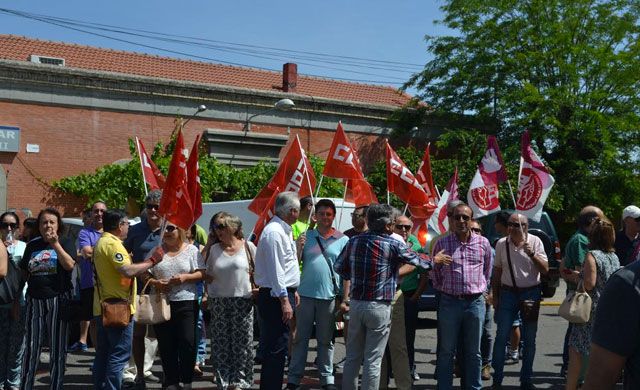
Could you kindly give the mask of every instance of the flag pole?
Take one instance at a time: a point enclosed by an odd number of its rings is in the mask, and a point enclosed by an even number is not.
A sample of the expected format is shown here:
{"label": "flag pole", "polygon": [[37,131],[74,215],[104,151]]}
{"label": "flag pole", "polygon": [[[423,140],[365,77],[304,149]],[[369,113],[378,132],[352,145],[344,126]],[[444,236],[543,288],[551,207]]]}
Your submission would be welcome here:
{"label": "flag pole", "polygon": [[387,190],[387,205],[390,205],[390,193],[388,189]]}
{"label": "flag pole", "polygon": [[407,202],[406,204],[403,211],[403,215],[406,215],[409,205]]}
{"label": "flag pole", "polygon": [[346,194],[348,186],[348,183],[349,179],[345,179],[344,188],[345,186],[343,194],[341,207],[339,220],[338,223],[338,228],[340,227],[342,218],[344,211],[344,203],[346,198]]}
{"label": "flag pole", "polygon": [[434,187],[438,196],[438,201],[440,200],[441,196],[440,192],[437,186],[437,185],[434,184]]}
{"label": "flag pole", "polygon": [[145,172],[143,163],[142,158],[142,156],[140,148],[140,142],[138,137],[137,136],[135,137],[136,141],[136,145],[139,156],[140,163],[141,165],[141,169],[143,180],[144,188],[146,197],[148,194]]}

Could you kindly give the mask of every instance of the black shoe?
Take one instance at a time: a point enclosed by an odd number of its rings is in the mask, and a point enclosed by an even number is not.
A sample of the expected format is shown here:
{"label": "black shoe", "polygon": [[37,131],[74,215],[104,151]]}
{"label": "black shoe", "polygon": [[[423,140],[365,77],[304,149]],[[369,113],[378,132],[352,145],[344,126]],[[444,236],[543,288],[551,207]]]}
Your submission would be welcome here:
{"label": "black shoe", "polygon": [[520,385],[520,389],[523,390],[534,390],[539,389],[532,383],[524,383]]}
{"label": "black shoe", "polygon": [[337,390],[337,387],[333,384],[326,384],[328,385],[323,385],[322,388],[326,390]]}

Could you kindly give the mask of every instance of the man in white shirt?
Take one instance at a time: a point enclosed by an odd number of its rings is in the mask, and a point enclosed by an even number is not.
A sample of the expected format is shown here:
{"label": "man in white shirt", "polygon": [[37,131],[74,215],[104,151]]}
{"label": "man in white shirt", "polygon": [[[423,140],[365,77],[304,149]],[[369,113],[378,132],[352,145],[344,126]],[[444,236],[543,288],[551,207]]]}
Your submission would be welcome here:
{"label": "man in white shirt", "polygon": [[[521,311],[522,321],[522,339],[524,340],[523,361],[520,375],[521,389],[535,389],[532,380],[532,371],[535,352],[535,342],[537,330],[537,312],[541,298],[540,281],[540,275],[548,272],[548,261],[542,241],[538,237],[528,233],[528,218],[522,214],[514,213],[508,220],[508,236],[500,239],[496,245],[495,264],[492,281],[494,306],[496,313],[497,332],[493,354],[492,364],[495,371],[493,377],[493,389],[502,389],[503,372],[505,356],[505,345],[518,311]],[[525,311],[521,306],[522,301],[532,301],[537,307],[534,318],[527,318]]]}
{"label": "man in white shirt", "polygon": [[300,209],[300,202],[297,194],[293,192],[283,192],[277,196],[275,203],[275,215],[265,227],[260,237],[255,258],[255,282],[260,287],[257,301],[258,309],[262,318],[261,325],[261,342],[264,342],[264,352],[260,383],[260,388],[268,390],[282,390],[285,363],[287,354],[289,335],[289,322],[293,316],[293,307],[297,306],[299,299],[297,290],[300,280],[300,272],[297,257],[296,243],[293,239],[291,225],[295,223],[299,215]]}

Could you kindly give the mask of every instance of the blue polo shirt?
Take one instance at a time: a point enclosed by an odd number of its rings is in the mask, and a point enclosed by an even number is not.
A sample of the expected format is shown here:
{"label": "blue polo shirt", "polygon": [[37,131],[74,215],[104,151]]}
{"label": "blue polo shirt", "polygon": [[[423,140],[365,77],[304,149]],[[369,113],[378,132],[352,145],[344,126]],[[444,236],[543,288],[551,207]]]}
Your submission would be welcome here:
{"label": "blue polo shirt", "polygon": [[[332,274],[328,264],[318,244],[316,237],[320,239],[332,267],[336,259],[349,240],[349,238],[339,231],[334,229],[331,235],[326,239],[321,236],[316,229],[307,231],[305,244],[302,256],[303,266],[300,283],[298,289],[299,295],[309,298],[328,300],[334,299],[336,295],[333,285],[332,278]],[[342,290],[341,281],[336,272],[336,277],[339,289]]]}
{"label": "blue polo shirt", "polygon": [[160,232],[160,228],[152,232],[145,218],[139,223],[130,227],[128,234],[124,242],[124,246],[128,252],[132,253],[132,259],[133,263],[138,263],[144,261],[146,256],[149,252],[149,251],[157,246],[161,243]]}

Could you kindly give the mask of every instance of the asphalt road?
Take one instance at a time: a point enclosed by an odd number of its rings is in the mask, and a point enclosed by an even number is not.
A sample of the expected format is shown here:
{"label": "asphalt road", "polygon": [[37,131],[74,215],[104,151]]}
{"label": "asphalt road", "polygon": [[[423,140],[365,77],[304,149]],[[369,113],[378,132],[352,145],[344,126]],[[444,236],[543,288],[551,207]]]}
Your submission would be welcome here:
{"label": "asphalt road", "polygon": [[[559,377],[563,339],[566,330],[567,322],[557,315],[557,306],[564,296],[560,291],[565,291],[562,285],[555,297],[547,300],[541,309],[540,320],[537,337],[537,348],[534,366],[534,382],[540,389],[562,389],[565,381]],[[436,382],[433,378],[435,363],[436,331],[435,313],[422,312],[420,326],[416,339],[416,358],[418,373],[422,378],[414,384],[414,389],[435,389]],[[92,388],[90,366],[93,360],[93,349],[88,352],[69,354],[65,379],[65,389],[81,389]],[[315,357],[315,341],[311,342],[304,387],[311,389],[320,388],[317,378],[317,372],[313,366],[313,361]],[[504,384],[506,388],[518,388],[520,364],[505,366],[505,377]],[[213,389],[211,369],[208,365],[205,369],[205,377],[201,380],[194,383],[194,388],[205,389]],[[344,357],[345,350],[342,338],[336,340],[334,362],[338,361]],[[43,370],[38,377],[36,389],[47,389],[48,373]],[[153,370],[156,375],[161,376],[162,369],[158,358]],[[256,366],[255,384],[253,388],[257,389],[260,367]],[[337,370],[336,384],[340,384],[341,371]],[[146,388],[161,388],[160,384],[149,384]],[[485,381],[483,385],[490,387],[491,381]],[[454,386],[459,386],[459,380],[455,379]]]}

